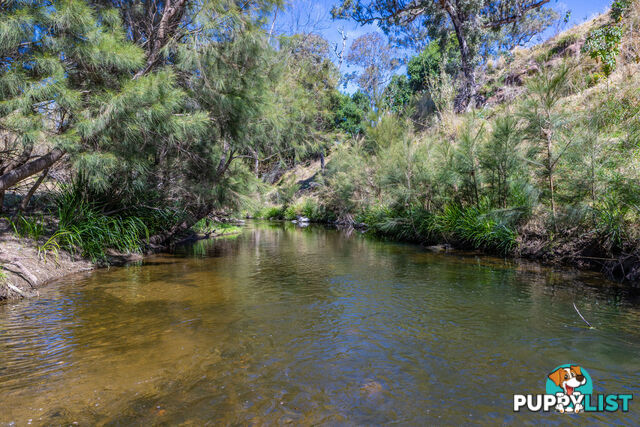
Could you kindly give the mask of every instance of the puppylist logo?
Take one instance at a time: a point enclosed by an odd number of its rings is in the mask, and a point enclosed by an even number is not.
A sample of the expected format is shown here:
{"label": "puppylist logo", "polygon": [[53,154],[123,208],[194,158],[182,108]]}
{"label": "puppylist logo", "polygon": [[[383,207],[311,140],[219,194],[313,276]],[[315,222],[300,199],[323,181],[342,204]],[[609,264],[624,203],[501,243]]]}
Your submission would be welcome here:
{"label": "puppylist logo", "polygon": [[531,395],[515,394],[513,404],[514,412],[520,412],[523,408],[533,412],[545,412],[554,411],[562,413],[603,412],[629,411],[629,403],[633,398],[632,394],[606,394],[594,395],[591,377],[585,369],[576,365],[567,364],[559,366],[546,376],[546,394]]}

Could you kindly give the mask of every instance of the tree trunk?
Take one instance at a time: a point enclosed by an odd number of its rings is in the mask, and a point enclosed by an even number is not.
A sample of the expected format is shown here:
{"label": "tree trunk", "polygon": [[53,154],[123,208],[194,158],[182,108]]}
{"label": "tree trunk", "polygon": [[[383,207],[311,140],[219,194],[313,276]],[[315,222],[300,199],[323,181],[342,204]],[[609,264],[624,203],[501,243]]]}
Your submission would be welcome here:
{"label": "tree trunk", "polygon": [[253,157],[254,165],[254,174],[258,179],[259,177],[259,169],[260,163],[259,156],[256,150],[250,148],[251,153]]}
{"label": "tree trunk", "polygon": [[225,174],[231,163],[234,160],[235,150],[232,149],[230,143],[225,139],[223,142],[223,152],[218,165],[216,169],[216,177],[219,178]]}
{"label": "tree trunk", "polygon": [[19,212],[25,211],[29,204],[30,200],[41,184],[48,174],[49,170],[47,167],[43,172],[31,188],[27,194],[22,200],[19,207]]}
{"label": "tree trunk", "polygon": [[545,130],[547,141],[547,159],[548,163],[547,167],[548,171],[548,181],[550,192],[551,203],[552,211],[552,217],[554,230],[557,234],[556,213],[554,186],[553,174],[554,168],[554,164],[552,156],[552,131],[549,129]]}
{"label": "tree trunk", "polygon": [[552,217],[553,223],[554,231],[557,232],[556,215],[555,196],[554,195],[554,185],[553,176],[552,172],[549,172],[549,177],[548,179],[551,196]]}
{"label": "tree trunk", "polygon": [[442,5],[451,19],[456,35],[459,44],[459,48],[461,56],[461,69],[463,76],[463,81],[455,100],[455,108],[456,112],[462,112],[468,109],[472,104],[471,102],[476,93],[476,89],[475,72],[473,64],[473,56],[470,48],[467,39],[463,26],[464,20],[458,13],[453,3],[449,0],[445,0]]}
{"label": "tree trunk", "polygon": [[[165,47],[167,43],[175,34],[184,15],[187,5],[187,0],[167,0],[164,5],[162,16],[158,24],[152,31],[147,44],[147,59],[145,67],[137,72],[133,78],[136,79],[152,70],[161,60],[161,50]],[[149,7],[148,12],[152,11]]]}
{"label": "tree trunk", "polygon": [[0,170],[0,175],[7,173],[16,168],[26,163],[29,159],[33,150],[33,144],[29,144],[24,146],[22,152],[16,157],[8,163],[5,167]]}
{"label": "tree trunk", "polygon": [[148,242],[152,246],[163,246],[175,236],[188,230],[200,220],[207,217],[213,210],[213,206],[207,204],[197,209],[194,214],[184,221],[174,226],[170,229],[166,231],[150,237]]}
{"label": "tree trunk", "polygon": [[14,169],[10,172],[0,176],[0,191],[4,191],[10,188],[19,182],[48,168],[49,168],[64,156],[65,151],[57,148],[47,154]]}
{"label": "tree trunk", "polygon": [[478,186],[475,169],[472,169],[471,174],[473,180],[474,190],[474,194],[476,202],[476,207],[479,207],[479,197]]}

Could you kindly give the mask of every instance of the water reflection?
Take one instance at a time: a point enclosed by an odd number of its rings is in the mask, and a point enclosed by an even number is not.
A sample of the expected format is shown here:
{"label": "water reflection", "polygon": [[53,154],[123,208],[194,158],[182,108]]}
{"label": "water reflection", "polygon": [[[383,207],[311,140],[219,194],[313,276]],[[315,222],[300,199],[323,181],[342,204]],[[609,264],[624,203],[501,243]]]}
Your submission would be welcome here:
{"label": "water reflection", "polygon": [[[561,421],[556,415],[512,414],[512,393],[542,393],[546,373],[560,363],[582,363],[594,377],[597,392],[637,392],[640,375],[637,294],[632,290],[603,282],[598,276],[555,272],[538,266],[476,256],[432,254],[410,245],[393,244],[312,226],[302,229],[286,224],[253,224],[239,236],[197,243],[168,255],[153,256],[141,265],[79,275],[44,290],[40,299],[0,306],[0,423],[71,424],[183,423],[199,425],[209,422],[224,424],[270,423],[341,424],[500,422],[536,423]],[[616,414],[588,416],[588,421],[633,424],[634,417]],[[596,329],[588,330],[572,308],[574,301]]]}

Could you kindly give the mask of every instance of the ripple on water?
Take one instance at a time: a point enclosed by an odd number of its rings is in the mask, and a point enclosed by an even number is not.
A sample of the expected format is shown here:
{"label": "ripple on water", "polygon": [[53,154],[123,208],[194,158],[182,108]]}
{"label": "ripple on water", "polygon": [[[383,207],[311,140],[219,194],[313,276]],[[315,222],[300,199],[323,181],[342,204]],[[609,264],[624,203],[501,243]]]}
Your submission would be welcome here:
{"label": "ripple on water", "polygon": [[[0,423],[35,421],[41,424],[179,424],[263,424],[267,423],[324,424],[424,424],[538,422],[541,416],[512,415],[512,393],[542,392],[546,372],[561,363],[574,362],[586,365],[599,386],[611,391],[637,392],[640,376],[637,295],[622,288],[605,286],[576,274],[566,276],[543,268],[486,258],[425,253],[415,246],[390,244],[312,227],[301,231],[289,227],[253,224],[238,238],[199,243],[175,254],[152,257],[141,266],[104,270],[76,276],[43,290],[41,299],[0,306]],[[632,424],[619,413],[608,417],[591,417],[588,421]],[[572,309],[574,301],[596,329],[588,330]]]}

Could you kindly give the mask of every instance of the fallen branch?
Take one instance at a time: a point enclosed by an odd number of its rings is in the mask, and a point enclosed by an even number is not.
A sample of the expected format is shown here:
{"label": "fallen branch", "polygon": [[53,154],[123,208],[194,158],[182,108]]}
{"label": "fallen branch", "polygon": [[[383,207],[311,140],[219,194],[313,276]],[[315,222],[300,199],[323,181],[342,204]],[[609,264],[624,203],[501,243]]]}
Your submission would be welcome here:
{"label": "fallen branch", "polygon": [[592,329],[594,329],[594,328],[583,316],[578,309],[575,303],[576,302],[573,302],[573,306],[576,311],[583,321]]}
{"label": "fallen branch", "polygon": [[36,287],[38,280],[21,262],[16,259],[9,262],[9,263],[18,267],[23,274],[28,280],[32,287]]}
{"label": "fallen branch", "polygon": [[28,296],[22,291],[21,290],[10,283],[9,282],[5,282],[6,286],[11,290],[17,293],[23,297],[24,297]]}
{"label": "fallen branch", "polygon": [[618,259],[614,258],[595,257],[576,255],[569,255],[568,258],[578,258],[595,260],[610,261],[615,261]]}
{"label": "fallen branch", "polygon": [[2,269],[21,277],[23,279],[33,288],[37,287],[38,280],[19,260],[15,259],[10,261],[3,261],[3,264],[8,264],[16,267],[20,271],[15,271],[9,268],[5,265],[0,266]]}

